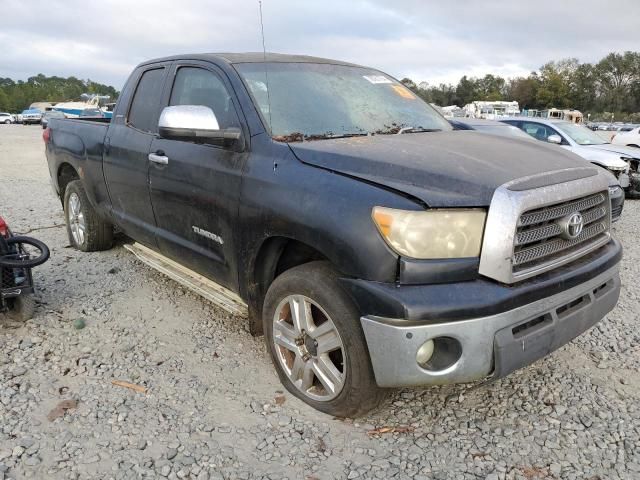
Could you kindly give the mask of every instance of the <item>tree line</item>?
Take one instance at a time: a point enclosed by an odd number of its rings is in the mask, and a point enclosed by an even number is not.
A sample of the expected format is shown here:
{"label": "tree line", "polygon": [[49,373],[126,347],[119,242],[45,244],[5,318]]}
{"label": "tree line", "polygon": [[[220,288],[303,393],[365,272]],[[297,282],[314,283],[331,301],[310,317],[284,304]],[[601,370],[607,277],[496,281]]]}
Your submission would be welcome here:
{"label": "tree line", "polygon": [[28,108],[33,102],[48,102],[55,103],[63,101],[76,100],[84,93],[90,93],[108,95],[115,101],[119,92],[113,87],[89,80],[83,80],[72,76],[67,78],[39,74],[24,81],[20,80],[16,81],[9,78],[0,78],[0,111],[11,112],[19,112]]}
{"label": "tree line", "polygon": [[463,106],[476,100],[514,100],[518,102],[521,109],[573,108],[582,111],[586,120],[587,114],[591,114],[591,120],[610,120],[613,113],[616,120],[640,121],[640,52],[627,51],[623,53],[611,53],[596,63],[580,63],[576,58],[571,58],[549,62],[527,76],[508,79],[499,76],[488,74],[481,78],[463,76],[456,85],[449,84],[431,85],[425,82],[417,84],[407,77],[401,81],[426,101],[442,106],[451,105]]}

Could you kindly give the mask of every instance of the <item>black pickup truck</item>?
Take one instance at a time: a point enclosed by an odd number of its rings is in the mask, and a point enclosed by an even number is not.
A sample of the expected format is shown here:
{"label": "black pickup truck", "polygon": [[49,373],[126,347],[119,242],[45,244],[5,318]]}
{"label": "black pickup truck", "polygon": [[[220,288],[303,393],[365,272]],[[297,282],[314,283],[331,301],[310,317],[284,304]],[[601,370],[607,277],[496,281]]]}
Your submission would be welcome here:
{"label": "black pickup truck", "polygon": [[616,305],[620,289],[618,266],[623,251],[612,235],[608,174],[568,152],[533,142],[453,130],[444,118],[395,79],[371,68],[320,58],[259,53],[182,55],[149,61],[137,67],[123,89],[111,120],[52,119],[44,135],[52,183],[63,204],[71,244],[84,252],[111,248],[115,226],[156,256],[160,271],[181,270],[215,283],[218,294],[244,302],[253,335],[263,334],[279,377],[289,391],[317,409],[337,416],[356,416],[376,406],[389,388],[487,380],[503,376],[548,354],[594,325]]}

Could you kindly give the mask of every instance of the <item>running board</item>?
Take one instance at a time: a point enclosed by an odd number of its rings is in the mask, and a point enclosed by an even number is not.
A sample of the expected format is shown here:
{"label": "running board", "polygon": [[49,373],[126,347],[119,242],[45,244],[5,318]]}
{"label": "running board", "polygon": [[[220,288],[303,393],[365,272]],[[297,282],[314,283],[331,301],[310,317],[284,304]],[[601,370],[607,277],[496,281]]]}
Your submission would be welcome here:
{"label": "running board", "polygon": [[125,244],[124,247],[135,255],[139,260],[215,304],[230,313],[238,315],[247,316],[248,312],[246,303],[235,293],[205,277],[146,247],[138,243],[132,244]]}

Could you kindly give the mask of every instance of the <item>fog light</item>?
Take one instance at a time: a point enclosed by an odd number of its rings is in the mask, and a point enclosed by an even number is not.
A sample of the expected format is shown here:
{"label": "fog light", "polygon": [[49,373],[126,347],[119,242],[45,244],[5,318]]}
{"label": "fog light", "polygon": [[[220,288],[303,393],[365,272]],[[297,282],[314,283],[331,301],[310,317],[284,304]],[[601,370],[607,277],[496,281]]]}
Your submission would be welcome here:
{"label": "fog light", "polygon": [[427,364],[432,357],[434,352],[434,348],[435,346],[433,340],[429,340],[423,344],[418,350],[416,356],[416,360],[419,365],[423,367]]}

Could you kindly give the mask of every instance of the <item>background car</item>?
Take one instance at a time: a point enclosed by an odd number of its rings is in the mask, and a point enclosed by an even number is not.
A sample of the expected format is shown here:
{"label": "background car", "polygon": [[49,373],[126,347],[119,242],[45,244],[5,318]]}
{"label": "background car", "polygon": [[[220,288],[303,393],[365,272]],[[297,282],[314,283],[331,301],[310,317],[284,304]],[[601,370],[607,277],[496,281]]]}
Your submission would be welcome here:
{"label": "background car", "polygon": [[42,112],[37,109],[28,109],[23,111],[21,115],[22,117],[22,125],[33,124],[39,124],[42,118]]}
{"label": "background car", "polygon": [[640,127],[636,127],[630,129],[626,131],[623,130],[615,134],[612,138],[611,143],[615,145],[622,145],[630,147],[640,147]]}
{"label": "background car", "polygon": [[640,197],[640,176],[638,169],[640,162],[640,149],[619,145],[613,145],[585,126],[564,121],[539,118],[523,118],[513,117],[499,120],[517,127],[534,138],[541,141],[556,144],[577,154],[585,159],[610,171],[618,180],[629,196]]}
{"label": "background car", "polygon": [[15,123],[15,118],[12,114],[5,112],[0,112],[0,124],[8,124]]}
{"label": "background car", "polygon": [[48,125],[49,119],[54,118],[66,118],[66,117],[63,112],[52,110],[48,111],[46,111],[42,116],[41,122],[40,122],[43,129],[46,129]]}
{"label": "background car", "polygon": [[456,118],[448,120],[455,130],[475,130],[484,133],[506,137],[512,137],[532,141],[531,137],[515,126],[497,121],[484,119],[470,118]]}

